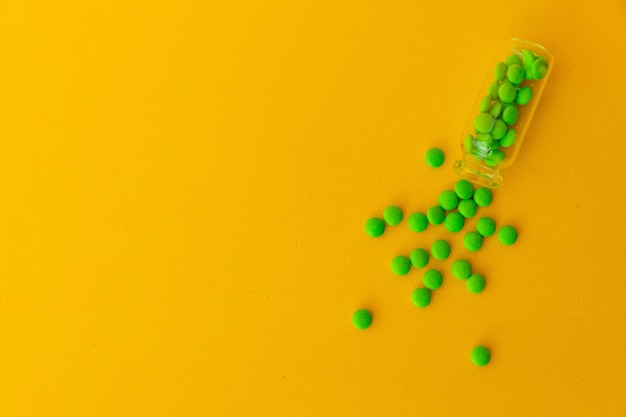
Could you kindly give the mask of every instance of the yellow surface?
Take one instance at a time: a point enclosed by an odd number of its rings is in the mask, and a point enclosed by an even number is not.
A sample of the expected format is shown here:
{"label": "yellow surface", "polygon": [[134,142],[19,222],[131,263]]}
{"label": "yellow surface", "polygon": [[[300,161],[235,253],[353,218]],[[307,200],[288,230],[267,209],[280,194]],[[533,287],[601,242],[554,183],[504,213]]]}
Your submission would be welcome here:
{"label": "yellow surface", "polygon": [[[123,1],[0,1],[0,191],[0,415],[15,416],[626,416],[625,204],[626,98],[626,7],[623,1],[575,2],[524,1],[472,2],[471,8],[453,0],[384,2],[362,1]],[[485,293],[472,296],[448,272],[429,309],[419,310],[410,304],[410,291],[420,284],[418,270],[401,279],[389,273],[390,258],[449,235],[440,227],[416,237],[402,223],[377,240],[364,236],[364,221],[394,203],[409,213],[433,205],[439,192],[453,185],[452,161],[460,155],[457,144],[497,43],[514,35],[545,44],[557,59],[553,74],[516,164],[504,172],[505,182],[491,207],[480,212],[521,230],[518,245],[503,248],[494,237],[470,260],[489,280]],[[492,347],[493,361],[486,369],[471,366],[468,352],[479,342]],[[375,323],[367,332],[353,329],[349,317],[359,306],[372,309]],[[449,158],[440,170],[427,169],[421,157],[430,146],[442,146]],[[457,235],[451,237],[454,258],[466,255]]]}

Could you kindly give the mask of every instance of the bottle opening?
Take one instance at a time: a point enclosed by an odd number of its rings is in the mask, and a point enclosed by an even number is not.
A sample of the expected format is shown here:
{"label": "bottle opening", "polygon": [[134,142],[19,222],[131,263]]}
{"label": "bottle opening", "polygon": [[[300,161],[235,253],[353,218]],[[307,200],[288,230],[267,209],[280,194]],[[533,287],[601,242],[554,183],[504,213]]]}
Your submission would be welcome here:
{"label": "bottle opening", "polygon": [[456,173],[463,178],[471,182],[484,187],[495,189],[500,187],[503,181],[503,179],[499,172],[486,165],[465,159],[454,162],[453,167]]}

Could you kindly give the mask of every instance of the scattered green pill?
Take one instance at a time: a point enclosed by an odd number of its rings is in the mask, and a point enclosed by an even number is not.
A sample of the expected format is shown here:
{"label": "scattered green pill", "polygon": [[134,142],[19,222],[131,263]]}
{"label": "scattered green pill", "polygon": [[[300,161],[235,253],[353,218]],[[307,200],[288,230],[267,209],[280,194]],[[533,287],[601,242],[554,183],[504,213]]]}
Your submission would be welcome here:
{"label": "scattered green pill", "polygon": [[442,209],[447,210],[452,210],[457,207],[458,203],[458,197],[455,192],[448,190],[441,192],[438,198],[438,203]]}
{"label": "scattered green pill", "polygon": [[400,255],[393,258],[391,262],[391,269],[393,273],[400,276],[405,275],[410,271],[411,266],[411,262],[409,258],[402,255]]}
{"label": "scattered green pill", "polygon": [[370,327],[372,323],[372,314],[368,310],[364,309],[358,309],[353,313],[352,320],[354,326],[358,329],[362,330],[366,329]]}
{"label": "scattered green pill", "polygon": [[498,233],[498,240],[503,244],[508,246],[513,244],[517,241],[518,235],[518,231],[512,226],[503,226]]}
{"label": "scattered green pill", "polygon": [[473,217],[476,213],[478,207],[476,203],[473,199],[464,199],[459,202],[458,207],[458,211],[464,218],[468,219]]}
{"label": "scattered green pill", "polygon": [[472,349],[470,355],[470,359],[473,364],[480,367],[487,365],[490,361],[491,357],[491,354],[488,348],[484,346],[477,346]]}
{"label": "scattered green pill", "polygon": [[495,67],[494,74],[495,79],[498,81],[502,81],[504,78],[507,71],[507,65],[503,62],[498,62]]}
{"label": "scattered green pill", "polygon": [[410,254],[410,260],[413,267],[418,268],[423,268],[428,264],[429,260],[429,255],[426,249],[418,248],[413,250]]}
{"label": "scattered green pill", "polygon": [[513,54],[506,59],[506,64],[510,66],[516,64],[521,66],[522,64],[523,66],[523,62],[519,55]]}
{"label": "scattered green pill", "polygon": [[508,129],[506,123],[501,120],[497,120],[494,122],[494,126],[491,132],[492,135],[495,140],[498,140],[502,138],[506,134],[507,130]]}
{"label": "scattered green pill", "polygon": [[517,90],[515,86],[509,82],[505,80],[500,86],[498,90],[498,97],[505,103],[511,103],[516,99]]}
{"label": "scattered green pill", "polygon": [[501,102],[500,101],[496,101],[491,107],[489,110],[489,114],[495,119],[497,119],[500,115],[502,111],[503,107]]}
{"label": "scattered green pill", "polygon": [[483,242],[483,238],[478,232],[472,231],[467,233],[464,237],[464,246],[468,251],[475,252],[479,250],[482,246]]}
{"label": "scattered green pill", "polygon": [[417,211],[416,213],[412,213],[409,217],[407,221],[409,229],[414,232],[423,232],[427,228],[428,224],[428,219],[426,215]]}
{"label": "scattered green pill", "polygon": [[528,103],[531,100],[532,96],[532,90],[529,86],[525,86],[520,88],[517,94],[516,101],[517,105],[524,105]]}
{"label": "scattered green pill", "polygon": [[493,126],[495,120],[491,114],[485,112],[481,112],[475,119],[474,122],[474,126],[475,130],[479,133],[486,133],[490,132]]}
{"label": "scattered green pill", "polygon": [[462,230],[464,226],[464,222],[465,218],[459,213],[455,211],[447,214],[444,223],[445,228],[449,231],[453,233],[458,232]]}
{"label": "scattered green pill", "polygon": [[431,246],[431,253],[434,258],[438,260],[443,260],[447,259],[450,254],[451,249],[449,243],[444,240],[436,240]]}
{"label": "scattered green pill", "polygon": [[385,222],[381,219],[376,217],[372,217],[366,221],[365,228],[366,234],[372,237],[379,237],[384,233],[385,229]]}
{"label": "scattered green pill", "polygon": [[442,150],[438,148],[431,148],[426,152],[425,157],[425,161],[428,166],[435,168],[440,167],[443,163],[445,159],[445,156]]}
{"label": "scattered green pill", "polygon": [[479,207],[486,207],[490,205],[492,201],[493,197],[491,190],[487,188],[481,187],[476,190],[474,194],[474,200]]}
{"label": "scattered green pill", "polygon": [[430,269],[424,273],[422,280],[423,285],[430,290],[436,290],[440,288],[443,281],[443,277],[440,271],[434,269]]}
{"label": "scattered green pill", "polygon": [[482,112],[487,112],[491,106],[491,102],[492,100],[491,96],[487,95],[481,101],[479,105],[479,111]]}
{"label": "scattered green pill", "polygon": [[524,68],[520,65],[518,64],[514,64],[510,66],[509,66],[506,73],[507,77],[507,78],[511,83],[516,85],[521,83],[523,81],[525,74]]}
{"label": "scattered green pill", "polygon": [[482,292],[486,286],[486,282],[483,276],[479,274],[473,274],[466,280],[466,287],[469,292],[476,294]]}
{"label": "scattered green pill", "polygon": [[454,261],[451,267],[452,274],[455,278],[464,280],[469,278],[471,275],[471,265],[469,261],[462,259]]}
{"label": "scattered green pill", "polygon": [[423,308],[429,305],[431,301],[431,294],[429,290],[425,288],[417,288],[412,292],[411,296],[413,304],[417,307]]}
{"label": "scattered green pill", "polygon": [[510,126],[517,122],[517,121],[519,117],[519,112],[516,106],[511,106],[507,108],[504,111],[502,115],[502,119],[506,124]]}
{"label": "scattered green pill", "polygon": [[401,209],[397,206],[389,206],[384,210],[383,214],[383,218],[387,224],[393,226],[398,225],[402,221],[403,217],[403,213]]}
{"label": "scattered green pill", "polygon": [[427,217],[431,224],[435,225],[439,225],[443,223],[445,219],[445,213],[443,209],[439,206],[437,205],[438,206],[433,206],[428,209],[427,212]]}
{"label": "scattered green pill", "polygon": [[454,186],[454,190],[457,195],[460,199],[468,199],[472,197],[474,192],[474,188],[471,182],[462,178],[461,180],[457,181]]}
{"label": "scattered green pill", "polygon": [[501,146],[506,148],[511,146],[515,143],[516,139],[516,131],[513,129],[508,128],[507,132],[503,138],[501,139],[500,144]]}
{"label": "scattered green pill", "polygon": [[476,226],[477,231],[481,236],[486,237],[490,237],[495,233],[496,227],[495,221],[489,217],[482,217],[477,221]]}

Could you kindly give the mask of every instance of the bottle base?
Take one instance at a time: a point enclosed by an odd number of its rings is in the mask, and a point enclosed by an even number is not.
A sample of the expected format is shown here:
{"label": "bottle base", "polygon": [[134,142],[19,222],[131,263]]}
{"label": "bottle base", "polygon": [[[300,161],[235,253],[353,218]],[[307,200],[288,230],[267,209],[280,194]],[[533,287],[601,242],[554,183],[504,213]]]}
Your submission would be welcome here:
{"label": "bottle base", "polygon": [[480,163],[468,160],[459,160],[454,163],[453,167],[458,175],[467,180],[478,185],[494,189],[499,188],[503,181],[503,179],[499,172],[495,171],[491,168]]}

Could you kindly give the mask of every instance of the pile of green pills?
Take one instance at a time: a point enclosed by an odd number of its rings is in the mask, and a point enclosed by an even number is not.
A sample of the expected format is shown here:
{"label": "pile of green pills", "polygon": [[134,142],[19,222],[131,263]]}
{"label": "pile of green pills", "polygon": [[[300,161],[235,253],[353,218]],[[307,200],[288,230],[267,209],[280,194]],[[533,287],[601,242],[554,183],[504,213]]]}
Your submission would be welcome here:
{"label": "pile of green pills", "polygon": [[523,50],[521,54],[513,53],[503,62],[498,62],[494,69],[494,79],[488,88],[487,95],[482,98],[479,104],[479,114],[473,119],[473,134],[468,134],[464,142],[465,151],[473,155],[490,167],[496,167],[507,157],[506,150],[516,144],[516,134],[515,125],[520,117],[521,107],[530,102],[532,98],[534,80],[540,80],[546,75],[548,68],[548,62],[544,57],[536,55],[531,50]]}

